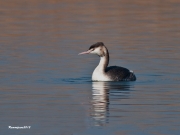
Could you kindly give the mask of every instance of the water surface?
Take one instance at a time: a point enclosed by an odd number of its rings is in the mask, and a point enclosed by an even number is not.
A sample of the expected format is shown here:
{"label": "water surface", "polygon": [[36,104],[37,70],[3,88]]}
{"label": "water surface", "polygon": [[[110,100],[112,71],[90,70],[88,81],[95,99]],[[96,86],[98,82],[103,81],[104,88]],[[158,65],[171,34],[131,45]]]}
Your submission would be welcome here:
{"label": "water surface", "polygon": [[[41,1],[13,0],[15,1],[1,1],[0,4],[0,49],[0,134],[28,135],[37,134],[50,135],[115,135],[167,135],[171,134],[175,135],[179,135],[180,131],[180,101],[179,97],[180,81],[180,22],[180,3],[178,0],[154,1],[129,1],[125,0],[117,1],[85,1],[81,0],[75,1],[72,0],[59,2],[47,0]],[[89,46],[99,41],[104,42],[110,53],[110,61],[109,65],[114,65],[126,67],[134,71],[137,77],[137,82],[91,82],[91,75],[99,60],[97,56],[91,55],[77,56],[78,53],[88,49]],[[31,129],[9,129],[8,126],[31,126]]]}

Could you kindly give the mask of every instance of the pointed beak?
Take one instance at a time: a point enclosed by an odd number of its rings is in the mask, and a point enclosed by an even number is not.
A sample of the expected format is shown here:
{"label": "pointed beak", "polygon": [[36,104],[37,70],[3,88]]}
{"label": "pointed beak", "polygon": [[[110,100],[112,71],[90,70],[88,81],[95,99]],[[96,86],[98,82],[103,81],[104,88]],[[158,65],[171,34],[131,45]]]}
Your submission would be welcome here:
{"label": "pointed beak", "polygon": [[93,50],[87,50],[89,51],[82,52],[77,55],[88,54]]}

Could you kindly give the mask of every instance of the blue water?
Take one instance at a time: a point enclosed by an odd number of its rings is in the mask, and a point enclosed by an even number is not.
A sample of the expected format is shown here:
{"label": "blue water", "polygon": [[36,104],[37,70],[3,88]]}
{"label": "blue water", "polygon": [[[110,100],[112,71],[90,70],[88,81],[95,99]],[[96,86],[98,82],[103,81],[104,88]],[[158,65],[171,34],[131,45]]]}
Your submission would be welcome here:
{"label": "blue water", "polygon": [[[179,97],[180,93],[180,69],[180,40],[179,36],[180,30],[180,14],[179,1],[166,1],[162,3],[155,1],[138,1],[134,2],[122,1],[66,1],[57,2],[48,0],[42,1],[23,1],[18,0],[11,2],[0,2],[0,14],[3,21],[0,22],[0,95],[0,134],[27,135],[89,135],[157,135],[161,134],[166,135],[180,135],[180,101]],[[126,67],[134,71],[138,80],[134,82],[91,82],[91,74],[99,61],[99,57],[92,55],[79,56],[78,53],[87,50],[89,46],[101,40],[107,47],[110,53],[110,66],[116,65]],[[16,127],[31,126],[31,129],[10,129],[9,126]]]}

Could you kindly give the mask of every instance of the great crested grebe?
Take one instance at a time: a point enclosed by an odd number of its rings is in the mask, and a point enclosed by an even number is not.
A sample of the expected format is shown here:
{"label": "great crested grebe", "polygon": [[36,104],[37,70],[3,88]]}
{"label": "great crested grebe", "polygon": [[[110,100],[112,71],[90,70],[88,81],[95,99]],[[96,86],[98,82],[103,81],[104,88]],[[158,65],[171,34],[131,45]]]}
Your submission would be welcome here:
{"label": "great crested grebe", "polygon": [[94,44],[90,46],[90,47],[87,51],[79,53],[79,55],[84,54],[96,54],[100,57],[100,61],[98,65],[93,72],[92,76],[92,80],[95,81],[135,81],[136,79],[136,77],[132,70],[127,70],[129,69],[123,67],[113,66],[107,67],[109,62],[109,55],[108,50],[105,46],[103,42],[98,42]]}

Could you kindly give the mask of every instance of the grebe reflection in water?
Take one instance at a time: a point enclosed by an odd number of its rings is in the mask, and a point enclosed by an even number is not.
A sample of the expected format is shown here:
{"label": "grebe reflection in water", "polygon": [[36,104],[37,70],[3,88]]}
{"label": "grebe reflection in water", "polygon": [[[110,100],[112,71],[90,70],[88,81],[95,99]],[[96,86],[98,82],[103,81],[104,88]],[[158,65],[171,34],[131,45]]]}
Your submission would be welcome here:
{"label": "grebe reflection in water", "polygon": [[[109,122],[108,121],[109,116],[111,113],[110,109],[109,111],[109,106],[112,105],[113,105],[114,101],[118,101],[119,105],[120,104],[120,100],[123,99],[127,99],[128,97],[130,85],[126,84],[121,84],[117,82],[92,82],[92,106],[91,115],[93,118],[95,122],[95,126],[102,126]],[[116,99],[116,98],[121,99],[119,100]],[[116,100],[114,100],[115,98]]]}

